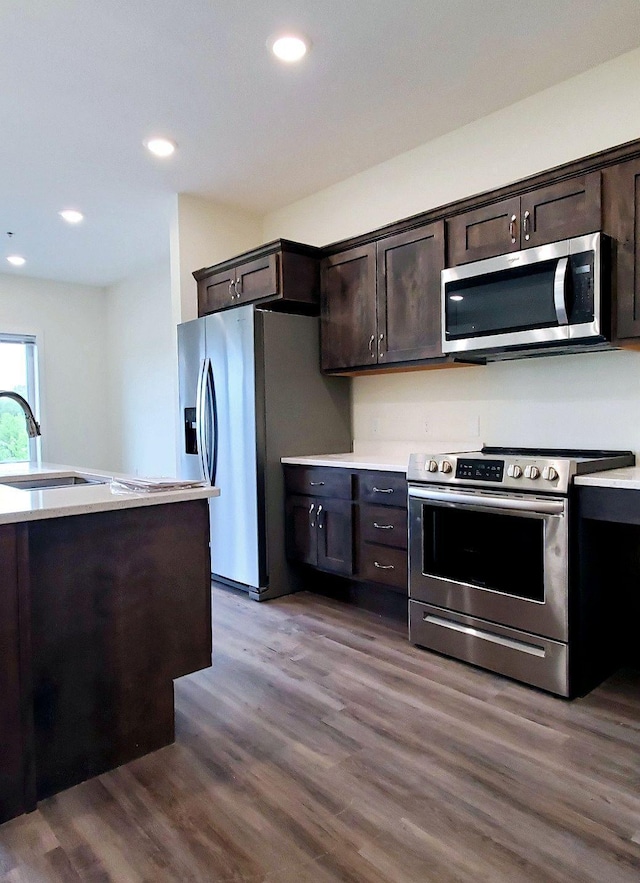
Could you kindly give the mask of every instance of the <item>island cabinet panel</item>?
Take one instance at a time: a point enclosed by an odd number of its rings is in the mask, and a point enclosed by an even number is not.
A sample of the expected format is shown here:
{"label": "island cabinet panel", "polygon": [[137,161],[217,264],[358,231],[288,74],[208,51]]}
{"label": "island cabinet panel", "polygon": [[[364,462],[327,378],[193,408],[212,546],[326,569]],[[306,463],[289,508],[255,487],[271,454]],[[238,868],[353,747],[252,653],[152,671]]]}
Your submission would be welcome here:
{"label": "island cabinet panel", "polygon": [[340,370],[377,364],[376,334],[377,330],[376,303],[376,256],[375,243],[350,249],[327,258],[322,262],[321,273],[321,366],[323,370]]}
{"label": "island cabinet panel", "polygon": [[24,706],[21,691],[21,610],[18,573],[18,559],[16,541],[16,529],[14,525],[0,526],[0,559],[2,563],[2,580],[0,584],[0,823],[34,807],[26,803],[25,780],[27,772],[27,747],[25,743]]}
{"label": "island cabinet panel", "polygon": [[32,522],[29,532],[36,784],[39,799],[174,741],[173,678],[211,665],[210,577],[207,500],[200,500]]}
{"label": "island cabinet panel", "polygon": [[444,234],[444,222],[439,222],[377,241],[377,277],[378,311],[377,345],[379,365],[437,358],[442,356],[441,342],[440,275],[445,263]]}
{"label": "island cabinet panel", "polygon": [[448,238],[448,265],[452,266],[590,233],[602,229],[602,202],[601,171],[590,173],[558,181],[517,196],[495,202],[450,218],[447,222]]}
{"label": "island cabinet panel", "polygon": [[604,169],[604,231],[614,239],[613,270],[614,301],[613,322],[613,337],[623,343],[627,340],[640,337],[640,158]]}

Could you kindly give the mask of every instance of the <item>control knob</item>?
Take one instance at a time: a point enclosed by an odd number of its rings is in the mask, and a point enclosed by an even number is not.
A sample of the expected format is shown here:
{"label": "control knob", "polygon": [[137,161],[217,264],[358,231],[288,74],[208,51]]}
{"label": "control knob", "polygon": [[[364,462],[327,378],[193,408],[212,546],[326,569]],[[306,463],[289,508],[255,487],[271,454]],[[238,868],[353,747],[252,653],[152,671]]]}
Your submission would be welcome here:
{"label": "control knob", "polygon": [[537,479],[540,475],[540,471],[538,467],[534,465],[526,466],[524,473],[525,477],[533,480]]}
{"label": "control knob", "polygon": [[442,460],[439,464],[439,468],[440,472],[445,473],[450,473],[452,470],[452,466],[451,462],[446,460]]}
{"label": "control knob", "polygon": [[427,470],[431,473],[436,472],[438,468],[438,464],[436,460],[431,459],[427,462],[426,466]]}
{"label": "control knob", "polygon": [[522,475],[522,468],[518,465],[510,465],[507,470],[507,475],[512,478],[519,479]]}
{"label": "control knob", "polygon": [[553,467],[549,466],[544,468],[542,475],[543,479],[550,481],[554,481],[558,478],[558,474],[557,470]]}

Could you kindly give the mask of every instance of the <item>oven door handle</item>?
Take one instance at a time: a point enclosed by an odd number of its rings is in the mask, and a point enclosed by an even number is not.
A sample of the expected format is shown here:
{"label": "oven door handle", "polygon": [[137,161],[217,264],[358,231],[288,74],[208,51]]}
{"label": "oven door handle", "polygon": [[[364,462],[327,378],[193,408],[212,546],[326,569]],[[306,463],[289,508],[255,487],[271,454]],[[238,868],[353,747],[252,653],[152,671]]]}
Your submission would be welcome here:
{"label": "oven door handle", "polygon": [[479,496],[469,493],[411,487],[409,491],[409,499],[416,499],[429,502],[446,504],[461,505],[483,510],[501,510],[530,513],[545,515],[563,515],[565,511],[566,501],[558,500],[544,500],[537,498],[531,499]]}

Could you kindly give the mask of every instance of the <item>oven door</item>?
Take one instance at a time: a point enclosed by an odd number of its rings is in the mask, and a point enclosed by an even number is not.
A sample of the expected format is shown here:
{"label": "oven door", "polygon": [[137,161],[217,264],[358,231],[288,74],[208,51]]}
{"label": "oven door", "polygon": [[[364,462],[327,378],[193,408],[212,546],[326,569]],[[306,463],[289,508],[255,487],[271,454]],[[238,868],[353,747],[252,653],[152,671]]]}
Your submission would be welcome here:
{"label": "oven door", "polygon": [[493,492],[409,485],[409,590],[411,599],[561,641],[568,641],[568,502],[565,498],[512,495]]}

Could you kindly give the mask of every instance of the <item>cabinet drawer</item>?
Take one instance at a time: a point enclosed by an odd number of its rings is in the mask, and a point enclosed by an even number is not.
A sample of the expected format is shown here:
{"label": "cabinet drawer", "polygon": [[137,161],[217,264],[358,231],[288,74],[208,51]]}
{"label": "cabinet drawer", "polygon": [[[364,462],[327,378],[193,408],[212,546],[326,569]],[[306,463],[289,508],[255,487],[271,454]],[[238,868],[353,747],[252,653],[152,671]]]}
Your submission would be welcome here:
{"label": "cabinet drawer", "polygon": [[357,479],[358,499],[362,502],[370,502],[379,505],[386,505],[400,507],[407,507],[407,484],[405,475],[400,473],[384,472],[360,472]]}
{"label": "cabinet drawer", "polygon": [[360,504],[360,538],[362,542],[383,545],[403,549],[407,549],[407,509],[373,505],[369,504]]}
{"label": "cabinet drawer", "polygon": [[407,551],[377,544],[361,543],[360,550],[359,575],[362,579],[377,583],[381,583],[400,590],[408,594],[408,580]]}
{"label": "cabinet drawer", "polygon": [[351,481],[351,473],[347,470],[329,467],[308,467],[284,464],[285,487],[288,494],[310,495],[321,497],[331,497],[339,499],[350,500],[352,496]]}

